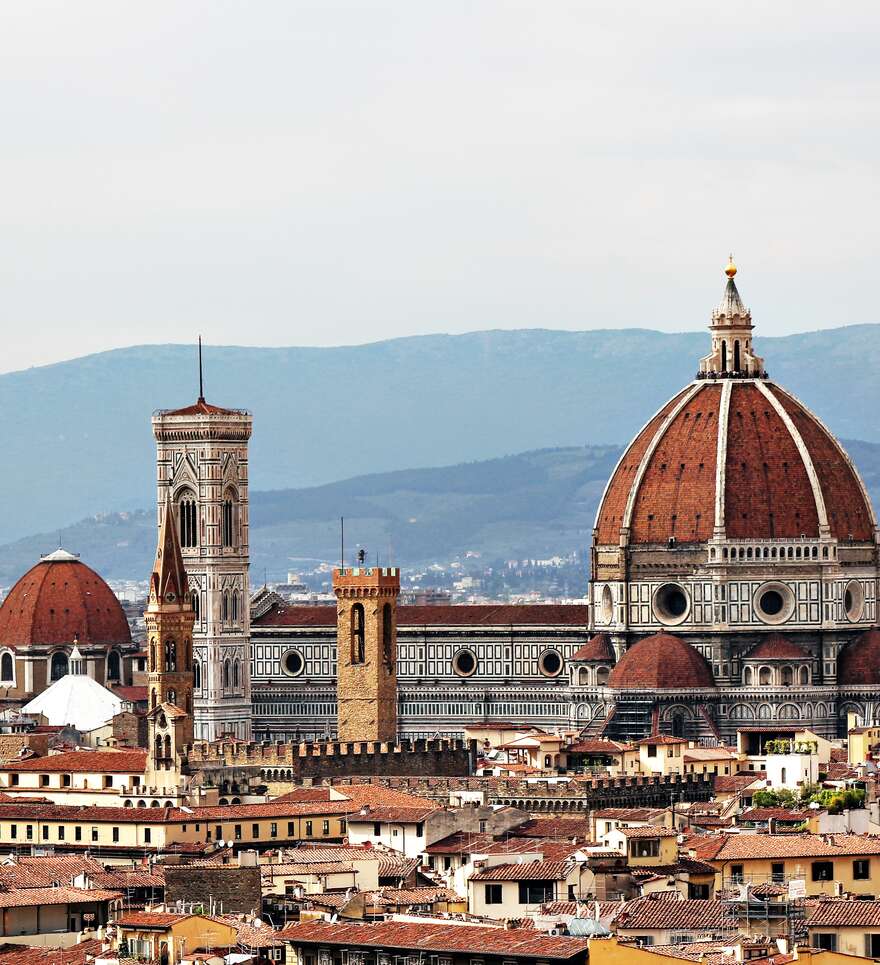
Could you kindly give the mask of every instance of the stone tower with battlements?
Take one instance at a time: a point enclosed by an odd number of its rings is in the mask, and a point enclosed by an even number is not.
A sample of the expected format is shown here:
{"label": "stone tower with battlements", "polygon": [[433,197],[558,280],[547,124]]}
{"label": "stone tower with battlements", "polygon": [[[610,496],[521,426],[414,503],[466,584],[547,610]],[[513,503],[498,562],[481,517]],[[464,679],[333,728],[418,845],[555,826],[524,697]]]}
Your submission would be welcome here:
{"label": "stone tower with battlements", "polygon": [[174,410],[160,410],[153,415],[152,425],[157,444],[157,477],[161,523],[166,494],[170,500],[187,575],[194,622],[193,634],[194,738],[213,741],[225,734],[244,740],[251,738],[248,487],[248,444],[252,429],[252,417],[249,412],[210,405],[201,394],[194,405]]}
{"label": "stone tower with battlements", "polygon": [[397,737],[397,605],[400,590],[399,570],[395,568],[352,567],[333,571],[333,585],[337,600],[337,666],[338,740],[343,741],[372,741],[395,742]]}

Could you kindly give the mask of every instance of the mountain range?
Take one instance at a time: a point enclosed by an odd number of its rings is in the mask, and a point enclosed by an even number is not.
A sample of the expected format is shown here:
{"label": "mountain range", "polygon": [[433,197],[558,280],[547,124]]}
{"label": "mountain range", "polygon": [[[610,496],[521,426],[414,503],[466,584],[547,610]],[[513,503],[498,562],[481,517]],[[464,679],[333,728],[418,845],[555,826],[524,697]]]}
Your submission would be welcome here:
{"label": "mountain range", "polygon": [[[692,378],[699,356],[709,350],[706,333],[669,334],[632,329],[579,332],[542,330],[490,331],[455,336],[433,335],[336,348],[257,348],[207,347],[205,357],[206,394],[210,402],[253,410],[254,428],[250,459],[251,487],[256,491],[311,488],[343,479],[416,467],[444,466],[550,447],[619,446],[628,440],[656,407]],[[153,409],[188,404],[197,394],[196,351],[191,346],[136,346],[0,376],[0,437],[7,471],[0,478],[0,540],[7,542],[35,533],[50,533],[78,519],[152,505],[155,453],[149,419]],[[761,338],[755,343],[775,379],[801,397],[840,436],[880,443],[880,427],[875,418],[880,387],[871,374],[880,362],[880,325],[861,325],[778,338]]]}
{"label": "mountain range", "polygon": [[[345,514],[348,551],[359,543],[371,554],[410,569],[478,553],[480,563],[504,559],[540,559],[588,549],[598,501],[621,450],[614,446],[542,449],[508,457],[439,468],[419,469],[368,475],[310,488],[251,493],[251,536],[252,583],[284,579],[287,572],[314,568],[317,561],[336,561],[340,553],[339,516]],[[155,509],[90,517],[61,531],[60,541],[108,578],[145,579],[155,552],[156,524]],[[58,535],[45,533],[0,547],[0,585],[10,585],[43,554],[58,546]],[[880,493],[880,444],[852,441],[844,443],[859,467],[876,506]]]}

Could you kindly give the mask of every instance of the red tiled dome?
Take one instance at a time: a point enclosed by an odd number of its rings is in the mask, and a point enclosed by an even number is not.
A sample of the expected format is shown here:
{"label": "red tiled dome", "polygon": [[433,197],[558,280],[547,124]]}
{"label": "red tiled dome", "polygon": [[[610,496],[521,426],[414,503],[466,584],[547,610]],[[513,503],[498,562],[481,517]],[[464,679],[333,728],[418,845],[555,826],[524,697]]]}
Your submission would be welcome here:
{"label": "red tiled dome", "polygon": [[37,563],[15,584],[0,608],[0,645],[19,647],[32,644],[69,645],[77,636],[81,644],[126,645],[131,643],[130,629],[124,612],[118,600],[108,585],[99,575],[73,555],[59,550]]}
{"label": "red tiled dome", "polygon": [[[720,478],[723,489],[719,503],[728,539],[817,538],[823,514],[832,537],[869,542],[873,539],[874,515],[856,470],[834,437],[801,403],[773,383],[761,379],[727,380],[698,380],[668,402],[639,433],[623,455],[610,481],[597,514],[597,543],[617,546],[623,529],[628,529],[629,543],[704,542],[712,536],[715,525],[716,489]],[[723,473],[718,472],[718,459],[723,459]]]}
{"label": "red tiled dome", "polygon": [[638,641],[623,655],[609,676],[608,686],[617,689],[670,689],[715,687],[715,681],[709,664],[700,652],[676,636],[665,633],[659,633]]}
{"label": "red tiled dome", "polygon": [[872,628],[853,640],[840,654],[838,668],[838,682],[842,685],[875,685],[880,684],[880,629]]}
{"label": "red tiled dome", "polygon": [[614,663],[615,658],[614,650],[608,632],[599,632],[573,654],[569,661],[588,662]]}
{"label": "red tiled dome", "polygon": [[772,634],[743,656],[745,660],[759,659],[763,660],[784,659],[808,659],[809,656],[805,650],[780,634]]}

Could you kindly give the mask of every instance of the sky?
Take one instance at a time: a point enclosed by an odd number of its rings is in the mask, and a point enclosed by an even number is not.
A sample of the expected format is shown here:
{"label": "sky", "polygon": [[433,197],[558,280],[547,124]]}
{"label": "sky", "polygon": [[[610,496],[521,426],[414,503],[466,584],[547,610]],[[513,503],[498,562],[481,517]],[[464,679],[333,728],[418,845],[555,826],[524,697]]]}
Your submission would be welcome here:
{"label": "sky", "polygon": [[761,336],[880,320],[874,296],[879,221],[880,78],[876,58],[880,8],[876,3],[755,3],[462,0],[389,2],[176,0],[146,2],[29,0],[2,5],[0,24],[0,371],[10,371],[131,344],[193,341],[199,332],[210,344],[336,345],[431,333],[534,327],[578,329],[637,326],[672,331],[701,329],[721,294],[726,257],[731,250],[741,270],[737,279]]}

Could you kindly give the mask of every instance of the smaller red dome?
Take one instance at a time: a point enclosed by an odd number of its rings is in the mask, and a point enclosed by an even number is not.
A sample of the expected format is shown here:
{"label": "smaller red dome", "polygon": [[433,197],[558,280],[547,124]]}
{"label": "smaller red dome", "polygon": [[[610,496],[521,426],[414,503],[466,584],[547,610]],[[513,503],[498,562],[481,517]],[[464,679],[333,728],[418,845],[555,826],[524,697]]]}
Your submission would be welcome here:
{"label": "smaller red dome", "polygon": [[859,636],[842,651],[839,658],[838,673],[838,684],[843,685],[880,685],[880,628],[872,628]]}
{"label": "smaller red dome", "polygon": [[659,633],[640,640],[627,650],[610,674],[607,686],[617,689],[670,689],[715,687],[715,682],[710,665],[699,651],[674,635]]}
{"label": "smaller red dome", "polygon": [[58,550],[40,561],[17,581],[0,607],[0,645],[18,647],[34,644],[55,645],[70,645],[76,637],[81,645],[127,646],[131,643],[130,628],[121,604],[106,582],[94,571],[75,556],[63,550]]}
{"label": "smaller red dome", "polygon": [[781,634],[775,633],[770,635],[744,656],[744,660],[752,660],[797,659],[802,660],[810,658],[807,652]]}
{"label": "smaller red dome", "polygon": [[612,663],[616,660],[609,634],[605,632],[599,632],[571,656],[570,661],[581,662],[589,662]]}

